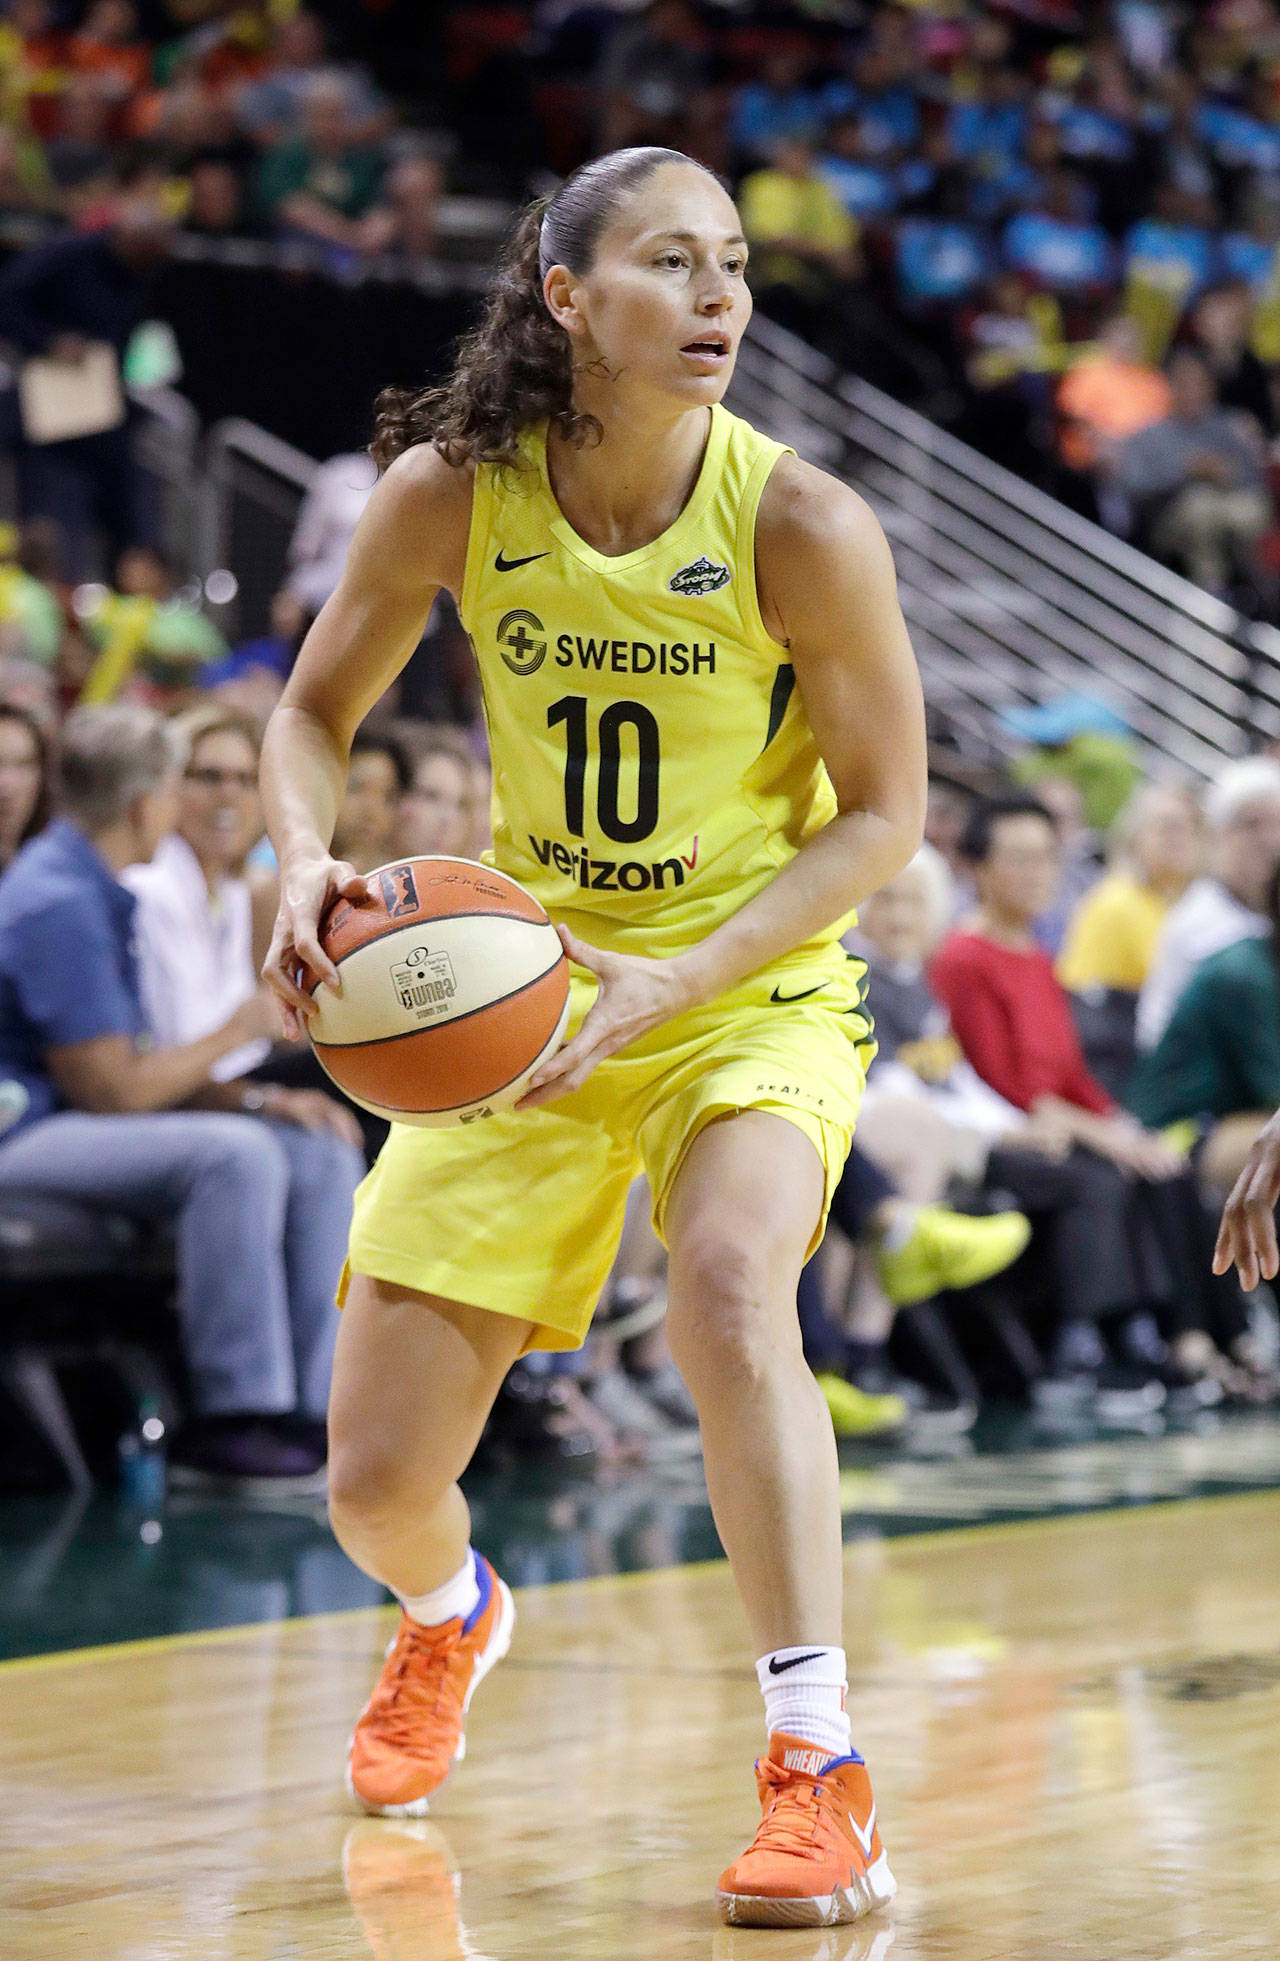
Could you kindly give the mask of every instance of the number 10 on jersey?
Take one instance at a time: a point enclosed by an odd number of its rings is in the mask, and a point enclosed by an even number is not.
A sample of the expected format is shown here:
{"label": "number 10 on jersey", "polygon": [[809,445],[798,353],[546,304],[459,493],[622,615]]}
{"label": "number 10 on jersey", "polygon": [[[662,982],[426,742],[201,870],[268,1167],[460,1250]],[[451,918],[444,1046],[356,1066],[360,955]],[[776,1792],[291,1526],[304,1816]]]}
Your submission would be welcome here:
{"label": "number 10 on jersey", "polygon": [[[597,822],[603,835],[618,843],[632,843],[650,836],[657,827],[659,812],[660,747],[657,719],[647,707],[633,701],[621,700],[609,704],[600,712],[598,730]],[[563,723],[566,731],[565,796],[566,825],[571,836],[584,838],[585,785],[589,737],[589,702],[583,696],[564,696],[547,710],[547,724],[552,730]],[[623,730],[633,729],[637,750],[637,776],[634,818],[623,818],[620,809]]]}

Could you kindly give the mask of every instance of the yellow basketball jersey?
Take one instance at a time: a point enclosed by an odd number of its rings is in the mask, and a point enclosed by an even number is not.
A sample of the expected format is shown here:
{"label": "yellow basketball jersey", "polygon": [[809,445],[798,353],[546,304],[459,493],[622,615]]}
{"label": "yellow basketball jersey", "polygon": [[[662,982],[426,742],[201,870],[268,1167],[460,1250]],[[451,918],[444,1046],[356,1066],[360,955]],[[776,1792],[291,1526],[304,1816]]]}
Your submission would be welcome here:
{"label": "yellow basketball jersey", "polygon": [[[795,689],[788,651],[766,631],[758,605],[754,548],[756,512],[765,483],[783,448],[717,405],[699,474],[689,502],[671,526],[652,542],[618,557],[601,555],[573,531],[554,498],[546,469],[546,424],[531,426],[522,440],[522,468],[478,467],[460,614],[479,658],[494,770],[494,861],[589,942],[616,950],[667,956],[696,943],[747,902],[837,810],[835,796]],[[817,938],[829,942],[848,924],[840,920]]]}

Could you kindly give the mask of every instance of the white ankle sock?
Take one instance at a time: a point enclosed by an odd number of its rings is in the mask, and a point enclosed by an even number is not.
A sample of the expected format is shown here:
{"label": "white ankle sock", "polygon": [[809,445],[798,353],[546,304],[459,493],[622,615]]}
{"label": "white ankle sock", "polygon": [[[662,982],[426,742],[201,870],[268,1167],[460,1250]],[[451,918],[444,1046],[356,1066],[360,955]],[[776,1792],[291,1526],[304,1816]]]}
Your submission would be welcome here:
{"label": "white ankle sock", "polygon": [[844,1649],[812,1645],[776,1649],[756,1662],[757,1679],[764,1698],[768,1732],[785,1731],[827,1752],[831,1758],[851,1754],[851,1731],[846,1707],[847,1665]]}
{"label": "white ankle sock", "polygon": [[437,1588],[421,1596],[413,1597],[397,1593],[396,1597],[410,1618],[421,1625],[433,1626],[458,1617],[466,1618],[479,1603],[480,1590],[475,1568],[475,1556],[469,1547],[464,1564],[452,1578]]}

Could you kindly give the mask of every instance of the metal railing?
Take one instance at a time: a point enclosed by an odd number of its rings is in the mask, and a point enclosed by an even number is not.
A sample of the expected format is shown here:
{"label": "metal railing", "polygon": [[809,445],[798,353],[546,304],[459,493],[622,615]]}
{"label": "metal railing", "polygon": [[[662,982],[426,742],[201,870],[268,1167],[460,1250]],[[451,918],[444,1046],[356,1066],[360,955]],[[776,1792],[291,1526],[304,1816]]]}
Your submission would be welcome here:
{"label": "metal railing", "polygon": [[228,612],[227,629],[239,636],[259,635],[268,629],[271,600],[284,581],[290,543],[301,506],[320,466],[315,459],[251,422],[234,417],[215,424],[205,439],[203,472],[196,489],[196,529],[194,570],[205,579],[214,568],[227,567],[235,574],[238,590]]}
{"label": "metal railing", "polygon": [[766,319],[757,317],[742,346],[729,400],[760,427],[863,491],[878,513],[894,548],[902,600],[930,703],[983,745],[1000,742],[1000,710],[1070,692],[1086,692],[1111,704],[1129,724],[1150,763],[1203,775],[1280,731],[1280,636],[1077,514],[859,378],[843,374],[823,355]]}

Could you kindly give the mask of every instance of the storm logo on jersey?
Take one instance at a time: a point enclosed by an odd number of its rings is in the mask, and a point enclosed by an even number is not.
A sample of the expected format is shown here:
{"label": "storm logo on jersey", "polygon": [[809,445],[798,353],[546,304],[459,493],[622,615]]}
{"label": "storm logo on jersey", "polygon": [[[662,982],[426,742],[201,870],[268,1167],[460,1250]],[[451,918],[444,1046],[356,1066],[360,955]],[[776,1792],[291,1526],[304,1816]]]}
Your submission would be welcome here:
{"label": "storm logo on jersey", "polygon": [[719,590],[729,582],[731,575],[730,570],[726,565],[714,561],[704,555],[678,570],[668,581],[668,589],[683,596],[704,596]]}

